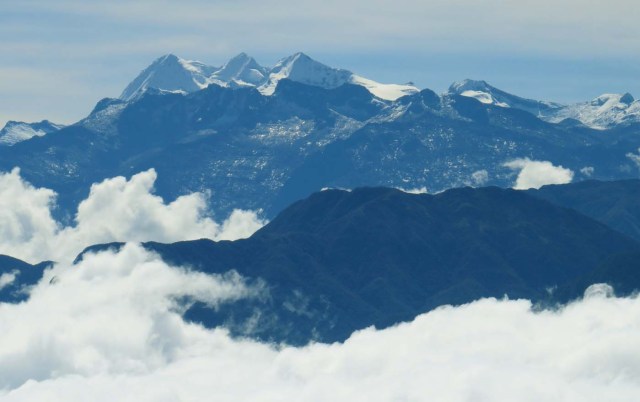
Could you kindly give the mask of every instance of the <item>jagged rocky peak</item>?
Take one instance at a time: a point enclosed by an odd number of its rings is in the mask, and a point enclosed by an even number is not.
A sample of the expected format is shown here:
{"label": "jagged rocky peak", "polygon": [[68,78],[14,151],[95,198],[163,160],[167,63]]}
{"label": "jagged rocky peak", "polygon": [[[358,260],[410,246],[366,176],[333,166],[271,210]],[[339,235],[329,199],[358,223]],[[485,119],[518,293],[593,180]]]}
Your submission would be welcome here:
{"label": "jagged rocky peak", "polygon": [[623,94],[620,99],[620,102],[625,104],[630,105],[634,102],[635,102],[635,98],[629,93],[628,92],[624,94]]}

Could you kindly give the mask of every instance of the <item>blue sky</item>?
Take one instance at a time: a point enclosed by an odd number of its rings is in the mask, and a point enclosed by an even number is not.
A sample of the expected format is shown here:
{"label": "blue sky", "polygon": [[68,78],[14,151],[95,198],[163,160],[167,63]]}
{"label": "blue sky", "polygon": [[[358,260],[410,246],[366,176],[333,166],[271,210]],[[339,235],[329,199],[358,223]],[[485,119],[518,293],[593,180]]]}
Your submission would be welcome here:
{"label": "blue sky", "polygon": [[53,121],[70,123],[86,115],[100,98],[118,96],[127,83],[155,58],[167,52],[219,66],[240,51],[248,52],[264,65],[272,65],[280,58],[300,50],[329,65],[345,68],[381,82],[414,82],[420,87],[444,91],[451,82],[465,78],[484,79],[496,86],[523,96],[565,102],[586,100],[606,92],[629,92],[640,97],[640,6],[630,0],[540,0],[533,2],[518,0],[351,0],[318,0],[278,1],[263,0],[181,1],[147,0],[80,1],[74,0],[4,0],[0,5],[0,127],[8,119],[32,121],[47,118]]}

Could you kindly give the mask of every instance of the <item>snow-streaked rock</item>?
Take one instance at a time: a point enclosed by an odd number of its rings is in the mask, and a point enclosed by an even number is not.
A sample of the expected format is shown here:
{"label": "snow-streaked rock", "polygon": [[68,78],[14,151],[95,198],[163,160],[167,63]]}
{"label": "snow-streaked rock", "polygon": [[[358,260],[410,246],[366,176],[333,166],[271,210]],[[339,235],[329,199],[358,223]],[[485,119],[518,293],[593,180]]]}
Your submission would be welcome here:
{"label": "snow-streaked rock", "polygon": [[590,101],[566,105],[522,98],[505,92],[490,85],[484,81],[464,80],[451,85],[447,93],[474,98],[483,103],[503,107],[509,107],[526,111],[545,121],[553,123],[559,123],[568,119],[577,121],[586,126],[594,129],[605,130],[621,124],[636,123],[640,122],[640,101],[635,100],[631,94],[604,94]]}
{"label": "snow-streaked rock", "polygon": [[268,73],[268,69],[258,64],[255,59],[245,53],[241,53],[229,61],[211,76],[211,81],[223,86],[233,84],[244,86],[258,86],[265,82]]}
{"label": "snow-streaked rock", "polygon": [[485,81],[480,81],[467,79],[462,81],[456,82],[451,85],[448,92],[450,94],[474,98],[485,104],[490,104],[501,107],[509,107],[526,111],[540,118],[544,118],[554,113],[554,111],[563,106],[556,103],[539,101],[520,97],[506,92],[492,86]]}
{"label": "snow-streaked rock", "polygon": [[547,120],[551,122],[560,122],[566,119],[572,119],[577,120],[585,125],[595,129],[608,129],[621,124],[634,123],[640,122],[640,101],[635,100],[631,94],[628,93],[624,94],[604,94],[596,98],[589,102],[579,103],[563,107],[552,117]]}
{"label": "snow-streaked rock", "polygon": [[418,88],[410,84],[384,84],[356,75],[350,71],[327,66],[300,52],[282,59],[272,68],[262,67],[256,60],[245,53],[240,53],[220,68],[209,66],[199,62],[185,60],[173,55],[166,55],[156,60],[139,75],[123,92],[119,99],[130,101],[151,88],[164,92],[179,93],[192,93],[213,84],[225,87],[256,87],[263,95],[272,95],[280,80],[287,79],[308,85],[331,89],[347,84],[361,85],[379,98],[386,100],[395,100],[403,96],[419,92]]}
{"label": "snow-streaked rock", "polygon": [[11,146],[15,144],[29,139],[35,137],[40,137],[55,131],[57,131],[64,127],[64,125],[56,124],[48,121],[48,120],[44,120],[36,123],[16,122],[17,121],[9,121],[1,131],[0,129],[0,146]]}
{"label": "snow-streaked rock", "polygon": [[211,75],[220,69],[198,62],[182,59],[172,54],[169,54],[156,59],[153,63],[139,74],[125,89],[119,98],[126,100],[131,100],[143,93],[149,88],[153,88],[168,91],[183,91],[189,93],[205,88],[209,84]]}

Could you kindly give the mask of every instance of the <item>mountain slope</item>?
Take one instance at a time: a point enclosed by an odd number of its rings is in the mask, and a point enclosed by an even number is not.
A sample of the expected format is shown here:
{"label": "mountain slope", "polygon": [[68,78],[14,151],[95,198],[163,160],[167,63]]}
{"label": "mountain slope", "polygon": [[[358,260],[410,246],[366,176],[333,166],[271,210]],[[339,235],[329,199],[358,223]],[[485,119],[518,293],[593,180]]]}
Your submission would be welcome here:
{"label": "mountain slope", "polygon": [[451,94],[474,98],[483,103],[504,107],[509,107],[526,111],[538,117],[543,118],[555,112],[561,105],[555,103],[538,101],[519,97],[508,93],[490,85],[485,81],[466,80],[453,83],[447,92]]}
{"label": "mountain slope", "polygon": [[39,137],[59,130],[65,127],[64,125],[56,124],[44,119],[43,121],[35,123],[27,123],[23,122],[9,121],[1,131],[0,129],[0,146],[12,146],[19,142],[25,141],[34,137]]}
{"label": "mountain slope", "polygon": [[473,98],[483,103],[501,107],[518,109],[526,111],[546,121],[553,123],[562,123],[577,122],[593,129],[604,130],[623,125],[640,123],[640,101],[636,101],[631,94],[604,94],[588,102],[565,105],[522,98],[493,87],[484,81],[464,80],[451,85],[447,94],[453,94]]}
{"label": "mountain slope", "polygon": [[333,89],[345,84],[362,85],[376,96],[386,100],[394,100],[402,96],[418,92],[417,88],[410,84],[382,84],[366,78],[358,76],[347,70],[332,68],[312,59],[304,53],[298,53],[282,59],[272,68],[267,68],[260,65],[251,57],[243,52],[231,59],[220,68],[209,66],[199,62],[185,60],[173,55],[166,55],[156,60],[133,80],[123,92],[119,99],[128,101],[151,89],[158,91],[192,93],[205,88],[211,84],[227,87],[256,87],[265,95],[272,95],[280,80],[285,79],[326,89]]}
{"label": "mountain slope", "polygon": [[273,95],[265,96],[252,86],[232,88],[214,85],[187,95],[148,90],[131,101],[105,99],[98,103],[90,115],[78,123],[47,135],[19,143],[10,148],[0,146],[0,169],[7,171],[18,165],[23,176],[34,185],[51,188],[58,192],[61,211],[73,212],[78,201],[85,198],[92,183],[120,175],[130,176],[152,167],[158,172],[157,194],[172,199],[189,192],[212,190],[211,212],[225,217],[233,208],[262,209],[270,219],[292,202],[326,187],[345,188],[379,185],[404,188],[425,188],[433,192],[466,185],[487,185],[512,186],[518,173],[503,164],[517,158],[548,161],[575,171],[574,179],[596,178],[606,180],[638,177],[633,156],[640,146],[639,126],[625,126],[603,132],[578,126],[566,126],[547,123],[522,110],[485,104],[468,97],[453,95],[440,96],[428,90],[393,101],[382,101],[360,85],[345,84],[332,90],[281,79]]}
{"label": "mountain slope", "polygon": [[544,186],[538,190],[527,190],[531,195],[548,201],[560,206],[574,209],[620,232],[640,241],[640,180],[607,181],[607,182],[590,180],[566,185],[554,185]]}
{"label": "mountain slope", "polygon": [[549,297],[546,289],[571,283],[590,272],[610,256],[622,252],[640,250],[638,243],[574,211],[556,206],[518,191],[493,188],[451,190],[437,195],[415,195],[384,188],[362,188],[351,192],[330,190],[316,194],[287,208],[273,221],[248,239],[232,242],[215,242],[204,240],[167,245],[154,243],[145,245],[170,262],[209,272],[225,272],[232,268],[248,278],[264,280],[270,289],[269,298],[259,302],[248,302],[215,312],[196,305],[188,314],[189,318],[211,325],[225,322],[235,332],[268,339],[304,343],[311,339],[331,341],[344,339],[355,330],[371,325],[388,326],[446,303],[463,303],[482,297],[525,297],[540,301]]}
{"label": "mountain slope", "polygon": [[176,91],[190,93],[204,88],[208,85],[210,75],[218,69],[199,62],[184,60],[172,54],[168,54],[157,59],[148,67],[144,70],[125,88],[119,99],[127,100],[131,100],[140,95],[150,88],[172,92]]}

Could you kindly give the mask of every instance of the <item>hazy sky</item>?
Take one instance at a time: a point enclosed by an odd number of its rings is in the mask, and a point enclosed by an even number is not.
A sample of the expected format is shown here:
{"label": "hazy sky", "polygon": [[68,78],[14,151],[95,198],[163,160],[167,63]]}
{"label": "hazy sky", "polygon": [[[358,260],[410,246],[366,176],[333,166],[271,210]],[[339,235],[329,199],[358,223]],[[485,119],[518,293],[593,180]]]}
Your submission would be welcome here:
{"label": "hazy sky", "polygon": [[501,88],[524,96],[566,102],[590,99],[604,92],[629,92],[640,97],[640,6],[633,0],[415,0],[312,0],[280,1],[258,0],[183,0],[179,1],[147,0],[76,1],[72,0],[3,0],[0,4],[0,127],[9,119],[32,121],[46,118],[57,122],[70,123],[86,115],[100,98],[118,96],[127,83],[154,59],[168,52],[218,66],[241,51],[251,54],[262,64],[271,65],[283,57],[300,50],[329,65],[345,68],[381,82],[415,82],[418,87],[444,91],[451,82],[465,78],[484,79]]}

